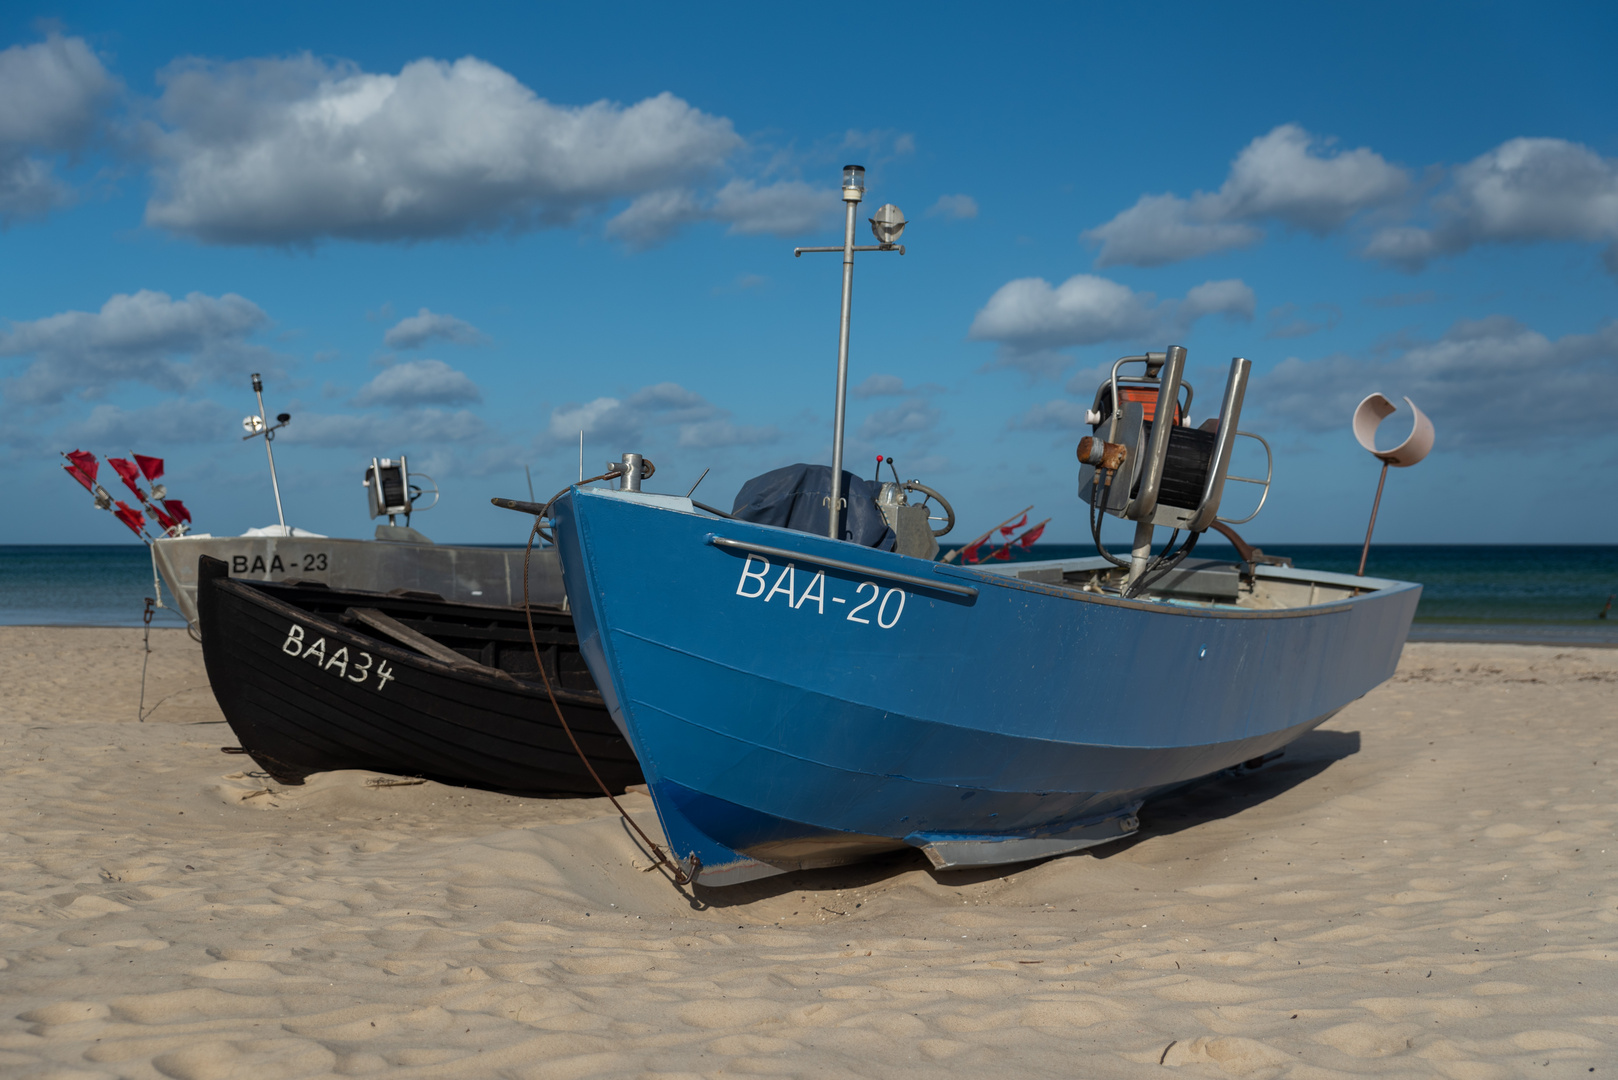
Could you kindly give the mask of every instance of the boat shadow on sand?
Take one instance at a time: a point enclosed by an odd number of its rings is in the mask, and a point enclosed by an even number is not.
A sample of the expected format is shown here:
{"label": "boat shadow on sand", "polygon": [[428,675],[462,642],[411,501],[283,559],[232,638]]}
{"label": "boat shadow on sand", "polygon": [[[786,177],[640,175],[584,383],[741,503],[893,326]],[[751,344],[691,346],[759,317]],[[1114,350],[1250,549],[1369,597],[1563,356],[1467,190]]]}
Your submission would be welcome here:
{"label": "boat shadow on sand", "polygon": [[[1314,730],[1287,745],[1284,755],[1255,769],[1227,770],[1149,802],[1142,811],[1140,830],[1125,839],[1062,858],[1087,857],[1104,860],[1115,857],[1150,839],[1172,835],[1214,820],[1231,817],[1287,792],[1326,771],[1332,764],[1358,753],[1362,745],[1359,731]],[[906,873],[925,870],[942,887],[961,887],[991,881],[1051,860],[960,870],[934,870],[921,851],[911,848],[852,865],[794,872],[719,888],[695,887],[692,906],[703,910],[744,906],[799,891],[832,892],[869,888]]]}

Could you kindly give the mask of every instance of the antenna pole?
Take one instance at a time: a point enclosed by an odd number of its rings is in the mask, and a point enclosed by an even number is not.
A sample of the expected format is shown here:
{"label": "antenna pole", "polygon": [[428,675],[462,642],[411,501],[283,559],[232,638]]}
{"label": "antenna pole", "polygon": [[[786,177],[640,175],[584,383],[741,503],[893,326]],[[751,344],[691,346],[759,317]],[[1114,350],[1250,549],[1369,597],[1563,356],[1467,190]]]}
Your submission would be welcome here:
{"label": "antenna pole", "polygon": [[272,484],[282,536],[289,535],[287,531],[271,444],[274,432],[270,429],[262,398],[262,381],[259,374],[254,373],[251,378],[259,409],[260,419],[264,426],[265,443],[272,480]]}
{"label": "antenna pole", "polygon": [[581,428],[579,439],[578,464],[578,479],[581,484],[583,481],[583,473],[584,469],[583,465],[584,447],[584,430]]}
{"label": "antenna pole", "polygon": [[1357,572],[1357,576],[1364,576],[1369,546],[1373,532],[1382,492],[1390,462],[1384,460],[1380,475],[1376,494]]}
{"label": "antenna pole", "polygon": [[841,485],[847,386],[856,213],[858,200],[846,200],[845,242],[843,248],[843,270],[833,444],[832,480],[828,535],[835,540],[840,534]]}

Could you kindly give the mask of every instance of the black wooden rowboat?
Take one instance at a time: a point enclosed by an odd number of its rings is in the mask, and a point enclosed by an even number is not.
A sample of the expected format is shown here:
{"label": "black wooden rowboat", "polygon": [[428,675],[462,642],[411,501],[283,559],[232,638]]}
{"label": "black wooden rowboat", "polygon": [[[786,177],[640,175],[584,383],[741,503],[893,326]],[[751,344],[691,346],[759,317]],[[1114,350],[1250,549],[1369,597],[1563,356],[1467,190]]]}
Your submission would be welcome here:
{"label": "black wooden rowboat", "polygon": [[[300,783],[309,772],[359,768],[517,792],[598,792],[557,719],[539,675],[522,608],[449,603],[427,593],[336,590],[314,583],[232,580],[227,563],[204,556],[199,560],[198,599],[205,666],[217,700],[242,746],[277,782]],[[572,617],[559,607],[533,607],[535,635],[561,711],[601,778],[615,793],[643,779],[633,752],[614,724],[578,651]]]}

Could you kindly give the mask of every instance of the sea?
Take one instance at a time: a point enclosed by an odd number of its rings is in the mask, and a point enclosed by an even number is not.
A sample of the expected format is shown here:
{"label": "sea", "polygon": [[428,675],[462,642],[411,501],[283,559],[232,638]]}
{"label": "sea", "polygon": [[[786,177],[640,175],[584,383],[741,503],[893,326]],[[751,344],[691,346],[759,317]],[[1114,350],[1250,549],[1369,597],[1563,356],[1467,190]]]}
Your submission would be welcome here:
{"label": "sea", "polygon": [[[1424,588],[1410,639],[1436,641],[1489,641],[1618,647],[1618,545],[1387,545],[1372,546],[1367,575],[1421,583]],[[147,597],[157,598],[151,560],[144,545],[0,545],[0,625],[50,625],[124,627],[143,626]],[[1289,556],[1297,566],[1346,573],[1357,570],[1359,545],[1264,544],[1267,554]],[[1094,553],[1088,545],[1038,544],[1014,554],[1015,561],[1083,557]],[[1232,547],[1207,541],[1196,548],[1197,557],[1235,560]],[[172,607],[154,607],[152,626],[182,627],[185,623]],[[165,586],[161,597],[171,603]]]}

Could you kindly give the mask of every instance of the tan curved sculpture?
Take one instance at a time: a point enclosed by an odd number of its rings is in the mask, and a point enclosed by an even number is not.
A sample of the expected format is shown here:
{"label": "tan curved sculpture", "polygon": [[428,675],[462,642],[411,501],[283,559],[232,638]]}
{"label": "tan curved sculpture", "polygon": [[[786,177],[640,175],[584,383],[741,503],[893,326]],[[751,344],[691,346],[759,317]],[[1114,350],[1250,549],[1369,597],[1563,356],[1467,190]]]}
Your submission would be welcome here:
{"label": "tan curved sculpture", "polygon": [[1372,393],[1359,403],[1353,415],[1353,429],[1356,439],[1363,448],[1386,463],[1396,467],[1406,467],[1416,464],[1428,455],[1434,445],[1435,433],[1432,421],[1407,397],[1403,398],[1415,418],[1410,435],[1396,447],[1388,450],[1377,450],[1374,441],[1377,428],[1382,420],[1397,411],[1397,406],[1381,393]]}

